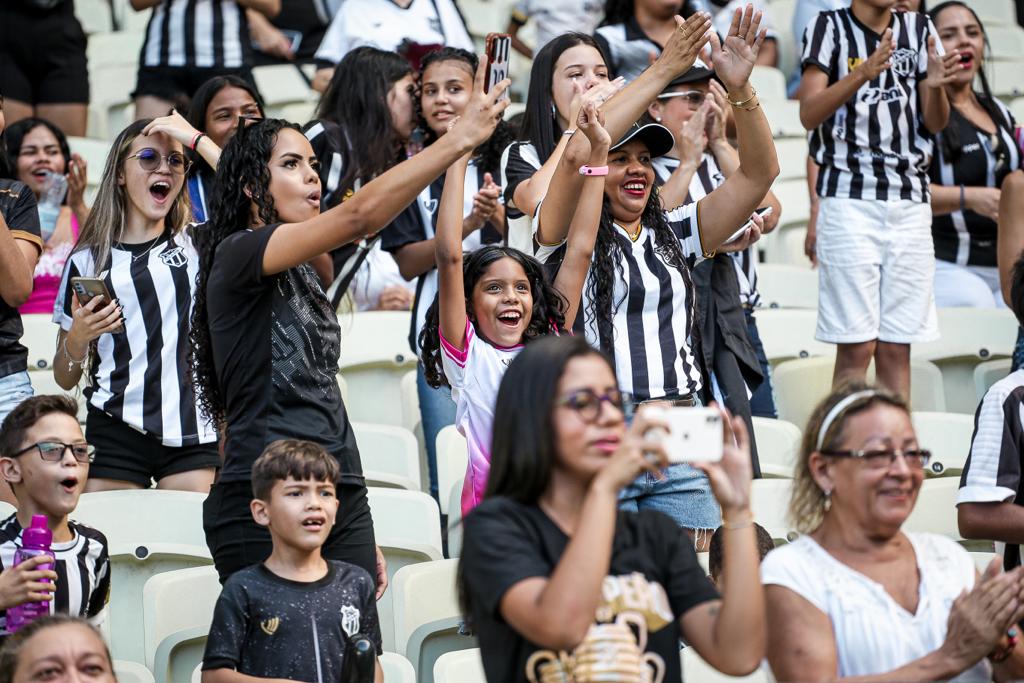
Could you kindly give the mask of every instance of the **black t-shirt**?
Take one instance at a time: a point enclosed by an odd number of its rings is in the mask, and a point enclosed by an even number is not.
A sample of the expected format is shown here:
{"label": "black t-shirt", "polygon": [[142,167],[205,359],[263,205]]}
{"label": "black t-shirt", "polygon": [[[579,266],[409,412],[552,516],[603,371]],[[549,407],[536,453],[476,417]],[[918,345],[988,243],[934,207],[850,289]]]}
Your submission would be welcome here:
{"label": "black t-shirt", "polygon": [[263,256],[269,239],[279,224],[232,233],[217,248],[206,290],[209,326],[217,380],[225,406],[227,428],[220,482],[249,481],[252,464],[270,442],[279,439],[306,439],[320,444],[340,461],[343,483],[364,485],[357,444],[341,398],[337,380],[341,327],[313,269],[307,263],[272,276],[262,275]]}
{"label": "black t-shirt", "polygon": [[[528,659],[541,649],[514,630],[501,616],[498,608],[505,593],[515,584],[530,577],[550,577],[570,540],[539,507],[522,504],[501,497],[486,499],[466,518],[461,568],[471,596],[473,628],[478,636],[488,682],[527,682],[526,667]],[[604,624],[636,618],[645,625],[647,658],[659,658],[665,667],[664,682],[681,682],[678,619],[691,608],[719,597],[698,563],[691,541],[668,516],[650,510],[637,513],[618,511],[609,575],[605,578],[595,623]],[[590,643],[590,635],[575,649],[577,654]]]}
{"label": "black t-shirt", "polygon": [[375,598],[375,583],[364,569],[344,562],[328,560],[328,573],[316,582],[297,582],[277,576],[261,563],[234,573],[225,584],[216,605],[202,664],[203,670],[227,668],[249,676],[303,681],[340,681],[347,649],[347,638],[361,632],[374,641],[378,653],[382,652]]}
{"label": "black t-shirt", "polygon": [[[38,217],[36,200],[30,188],[22,183],[7,179],[0,179],[0,210],[9,231],[15,239],[27,241],[42,249],[42,243]],[[28,350],[19,342],[24,330],[18,310],[0,298],[0,377],[4,377],[27,370]],[[0,273],[0,277],[10,277],[10,273]]]}

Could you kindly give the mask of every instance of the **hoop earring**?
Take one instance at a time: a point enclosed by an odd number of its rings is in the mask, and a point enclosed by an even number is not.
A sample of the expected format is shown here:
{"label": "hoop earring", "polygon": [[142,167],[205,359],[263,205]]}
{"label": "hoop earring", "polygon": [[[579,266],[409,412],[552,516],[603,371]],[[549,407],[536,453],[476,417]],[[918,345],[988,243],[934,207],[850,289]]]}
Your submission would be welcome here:
{"label": "hoop earring", "polygon": [[551,110],[551,114],[553,117],[557,117],[557,111],[555,106],[553,102],[552,102],[550,106]]}
{"label": "hoop earring", "polygon": [[832,490],[824,490],[825,502],[824,500],[823,509],[825,513],[829,512],[832,506],[832,500],[831,498],[832,494]]}

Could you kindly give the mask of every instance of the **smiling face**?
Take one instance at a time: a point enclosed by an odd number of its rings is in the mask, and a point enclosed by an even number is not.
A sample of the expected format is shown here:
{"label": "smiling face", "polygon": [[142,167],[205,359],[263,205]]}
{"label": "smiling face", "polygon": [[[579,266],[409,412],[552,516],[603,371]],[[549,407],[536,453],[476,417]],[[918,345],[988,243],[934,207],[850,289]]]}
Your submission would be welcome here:
{"label": "smiling face", "polygon": [[211,141],[222,149],[234,134],[239,124],[239,118],[254,119],[262,118],[258,104],[252,95],[244,89],[232,86],[226,86],[216,93],[206,110],[204,125],[204,131]]}
{"label": "smiling face", "polygon": [[319,165],[308,140],[299,131],[289,128],[280,129],[268,165],[270,172],[270,182],[268,190],[273,199],[276,212],[280,221],[287,223],[295,223],[310,219],[320,213],[320,201],[321,195],[320,182],[317,172]]}
{"label": "smiling face", "polygon": [[[184,184],[184,174],[172,172],[166,157],[173,153],[183,155],[182,145],[162,133],[158,133],[148,136],[138,135],[131,144],[118,176],[118,184],[124,187],[128,200],[128,211],[141,213],[147,220],[158,221],[166,216]],[[160,158],[155,170],[150,171],[143,168],[142,162],[135,156],[143,149],[152,149]]]}
{"label": "smiling face", "polygon": [[510,347],[521,344],[532,319],[533,299],[531,284],[521,264],[509,257],[503,257],[490,264],[473,287],[471,295],[472,307],[471,316],[480,335],[493,344],[503,347]]}
{"label": "smiling face", "polygon": [[[61,517],[70,513],[74,510],[88,478],[89,463],[79,463],[68,448],[63,451],[60,462],[43,461],[38,448],[33,448],[16,457],[0,459],[0,467],[7,482],[13,485],[21,509],[36,514],[45,514],[50,517]],[[69,444],[86,444],[85,438],[77,419],[64,413],[55,412],[44,415],[26,431],[24,439],[18,450],[43,442],[57,442]]]}
{"label": "smiling face", "polygon": [[48,172],[62,175],[67,172],[67,162],[61,150],[59,142],[54,134],[45,126],[39,125],[28,131],[24,136],[17,158],[17,175],[19,180],[29,186],[38,199],[41,195]]}
{"label": "smiling face", "polygon": [[647,146],[642,142],[634,140],[609,153],[608,158],[609,172],[605,179],[605,194],[609,201],[611,213],[616,222],[623,224],[630,224],[640,219],[652,191],[655,174]]}
{"label": "smiling face", "polygon": [[970,86],[978,72],[982,67],[985,43],[984,32],[972,12],[965,7],[953,5],[943,10],[935,17],[934,23],[944,49],[947,53],[955,49],[959,49],[962,69],[955,77],[957,84]]}
{"label": "smiling face", "polygon": [[387,95],[387,105],[391,115],[393,127],[400,138],[399,142],[404,144],[411,136],[416,124],[416,116],[414,103],[415,95],[415,82],[413,74],[410,73],[393,83]]}
{"label": "smiling face", "polygon": [[[619,446],[625,434],[625,422],[622,410],[602,400],[596,418],[589,423],[576,408],[565,405],[557,405],[553,418],[557,453],[555,467],[562,470],[575,479],[587,482],[596,475]],[[557,394],[559,401],[579,392],[588,390],[599,397],[619,390],[612,370],[604,359],[595,353],[574,358],[568,363],[560,380]]]}
{"label": "smiling face", "polygon": [[66,623],[45,628],[34,634],[22,644],[13,677],[13,683],[117,683],[106,647],[98,634],[86,624]]}
{"label": "smiling face", "polygon": [[335,522],[339,505],[335,486],[332,482],[311,479],[302,481],[289,476],[286,480],[276,480],[267,500],[254,499],[251,506],[253,516],[256,522],[269,528],[275,544],[282,543],[292,548],[308,552],[318,550],[325,542]]}
{"label": "smiling face", "polygon": [[555,62],[552,74],[551,96],[555,106],[560,126],[564,128],[571,113],[571,106],[575,93],[574,84],[578,82],[587,91],[599,83],[609,80],[608,69],[599,51],[590,45],[578,44],[564,51]]}
{"label": "smiling face", "polygon": [[468,104],[472,91],[474,75],[469,64],[460,60],[447,60],[432,63],[424,70],[421,85],[421,108],[427,124],[438,137],[445,134],[449,125],[454,118],[461,115]]}

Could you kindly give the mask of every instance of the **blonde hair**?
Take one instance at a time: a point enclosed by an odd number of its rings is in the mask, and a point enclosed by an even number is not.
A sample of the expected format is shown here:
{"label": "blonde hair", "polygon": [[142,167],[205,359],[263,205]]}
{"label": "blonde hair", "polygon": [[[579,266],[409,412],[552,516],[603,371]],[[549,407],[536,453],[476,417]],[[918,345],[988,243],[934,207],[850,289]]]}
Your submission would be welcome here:
{"label": "blonde hair", "polygon": [[[869,385],[863,382],[850,382],[837,388],[815,408],[804,431],[800,450],[795,468],[792,493],[789,505],[789,518],[795,530],[801,533],[811,533],[823,522],[827,497],[812,476],[809,465],[810,455],[817,451],[827,451],[837,449],[844,437],[844,428],[849,418],[873,406],[883,404],[910,413],[909,405],[903,398],[883,388]],[[835,415],[828,425],[823,424],[830,412],[843,401],[862,391],[864,396],[852,400]],[[818,434],[824,425],[825,434]],[[820,438],[821,447],[817,446]]]}

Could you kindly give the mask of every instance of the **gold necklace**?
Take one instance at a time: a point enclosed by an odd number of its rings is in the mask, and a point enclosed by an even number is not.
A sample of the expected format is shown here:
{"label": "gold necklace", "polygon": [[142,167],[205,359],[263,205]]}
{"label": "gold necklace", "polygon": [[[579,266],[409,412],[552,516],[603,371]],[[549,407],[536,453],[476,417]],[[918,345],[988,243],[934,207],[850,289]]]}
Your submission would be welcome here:
{"label": "gold necklace", "polygon": [[635,233],[630,232],[626,227],[620,226],[624,230],[631,240],[632,242],[636,242],[638,240],[642,230],[643,226],[642,222],[637,224],[637,228]]}

